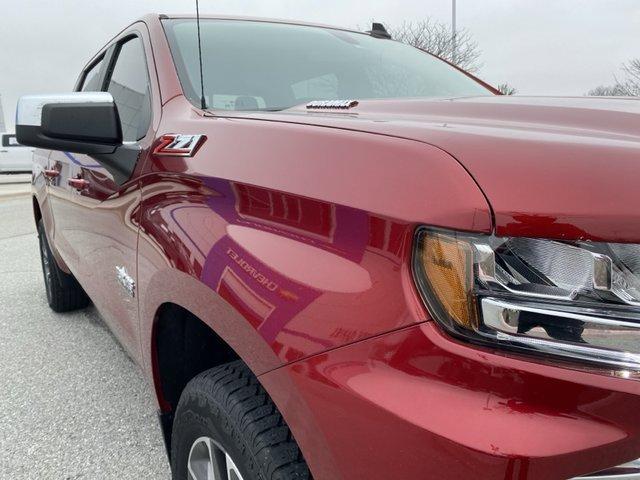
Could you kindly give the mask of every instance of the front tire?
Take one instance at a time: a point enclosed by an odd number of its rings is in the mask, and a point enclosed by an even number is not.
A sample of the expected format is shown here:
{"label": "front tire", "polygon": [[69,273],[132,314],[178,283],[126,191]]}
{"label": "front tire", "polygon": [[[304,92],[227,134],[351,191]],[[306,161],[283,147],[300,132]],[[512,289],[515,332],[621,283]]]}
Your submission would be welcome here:
{"label": "front tire", "polygon": [[47,239],[43,221],[39,220],[37,227],[39,241],[41,261],[48,304],[53,311],[58,312],[65,312],[79,309],[88,306],[90,302],[88,297],[73,275],[65,273],[58,265],[52,253]]}
{"label": "front tire", "polygon": [[311,474],[289,429],[275,405],[257,379],[243,362],[237,361],[204,372],[190,381],[183,392],[177,408],[173,425],[171,455],[173,480],[311,480]]}

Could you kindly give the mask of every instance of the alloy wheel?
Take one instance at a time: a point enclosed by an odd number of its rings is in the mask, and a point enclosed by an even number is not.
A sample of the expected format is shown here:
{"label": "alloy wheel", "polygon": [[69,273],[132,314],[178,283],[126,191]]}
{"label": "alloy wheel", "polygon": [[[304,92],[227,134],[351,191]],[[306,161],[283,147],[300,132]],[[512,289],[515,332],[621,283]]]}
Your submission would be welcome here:
{"label": "alloy wheel", "polygon": [[201,437],[195,440],[191,447],[188,459],[188,468],[189,480],[244,480],[239,470],[231,457],[219,444],[209,437]]}

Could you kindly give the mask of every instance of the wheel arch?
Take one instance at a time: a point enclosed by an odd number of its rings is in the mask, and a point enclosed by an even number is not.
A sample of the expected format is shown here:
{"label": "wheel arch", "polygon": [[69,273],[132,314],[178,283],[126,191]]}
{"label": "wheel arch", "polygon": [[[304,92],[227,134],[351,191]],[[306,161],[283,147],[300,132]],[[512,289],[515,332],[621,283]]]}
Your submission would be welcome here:
{"label": "wheel arch", "polygon": [[38,201],[36,196],[32,196],[32,204],[34,219],[36,225],[37,227],[38,223],[42,220],[42,212]]}
{"label": "wheel arch", "polygon": [[53,232],[54,226],[53,217],[48,207],[44,202],[46,202],[46,197],[39,198],[38,195],[32,195],[32,206],[34,221],[37,229],[39,222],[43,222],[44,230],[48,240],[50,248],[57,265],[63,272],[68,274],[71,273],[67,265],[61,256],[53,239]]}
{"label": "wheel arch", "polygon": [[206,370],[222,364],[241,359],[235,350],[204,322],[194,314],[178,304],[168,302],[161,305],[157,312],[152,335],[154,383],[161,410],[166,411],[173,411],[177,405],[181,393],[189,380]]}
{"label": "wheel arch", "polygon": [[236,360],[242,360],[256,376],[280,366],[281,362],[258,333],[241,315],[213,291],[197,279],[176,269],[167,269],[156,273],[151,281],[141,292],[141,336],[145,367],[154,389],[159,410],[161,425],[166,444],[170,446],[173,415],[182,391],[190,379],[202,372],[221,364]]}
{"label": "wheel arch", "polygon": [[235,360],[240,360],[238,354],[210,327],[190,311],[175,303],[168,302],[160,305],[156,314],[152,334],[152,367],[154,388],[159,407],[159,418],[167,452],[171,453],[171,442],[174,413],[181,395],[189,381],[204,371]]}

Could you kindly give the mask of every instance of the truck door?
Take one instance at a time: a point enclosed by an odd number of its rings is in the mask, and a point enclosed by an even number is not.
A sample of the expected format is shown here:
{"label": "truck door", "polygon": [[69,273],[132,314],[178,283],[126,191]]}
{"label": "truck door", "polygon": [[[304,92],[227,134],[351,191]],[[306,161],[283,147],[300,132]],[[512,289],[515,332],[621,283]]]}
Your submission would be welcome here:
{"label": "truck door", "polygon": [[[71,200],[71,193],[72,189],[69,180],[83,175],[83,168],[99,168],[97,162],[88,156],[59,151],[50,151],[48,166],[44,171],[44,175],[48,178],[48,196],[51,208],[54,227],[50,232],[54,233],[52,239],[56,249],[72,272],[78,278],[78,255],[73,246],[73,240],[78,222]],[[84,70],[81,76],[81,87],[75,90],[86,92],[100,91],[105,68],[105,54],[102,54]]]}
{"label": "truck door", "polygon": [[[111,92],[117,106],[123,135],[124,146],[119,148],[120,154],[124,155],[128,169],[127,174],[109,167],[97,157],[59,152],[52,154],[52,163],[60,173],[57,178],[59,197],[54,215],[64,226],[61,233],[66,249],[75,260],[74,273],[112,330],[133,357],[139,359],[137,291],[136,293],[138,221],[140,191],[137,175],[153,141],[152,112],[152,90],[143,34],[135,30],[122,36],[106,51],[96,85],[82,87]],[[83,83],[90,82],[91,68]]]}

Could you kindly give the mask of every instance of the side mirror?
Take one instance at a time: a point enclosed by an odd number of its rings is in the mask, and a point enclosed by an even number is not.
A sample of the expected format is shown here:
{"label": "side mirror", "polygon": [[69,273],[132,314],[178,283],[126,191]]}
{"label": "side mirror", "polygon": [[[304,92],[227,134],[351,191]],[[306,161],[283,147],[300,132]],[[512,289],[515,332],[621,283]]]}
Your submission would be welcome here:
{"label": "side mirror", "polygon": [[22,96],[18,103],[16,115],[16,135],[18,143],[28,146],[86,154],[112,154],[122,143],[122,134],[117,107],[110,93],[104,92],[77,92],[68,94],[54,95]]}
{"label": "side mirror", "polygon": [[20,145],[16,138],[16,135],[12,134],[3,134],[2,137],[2,141],[1,143],[2,147],[19,147]]}

